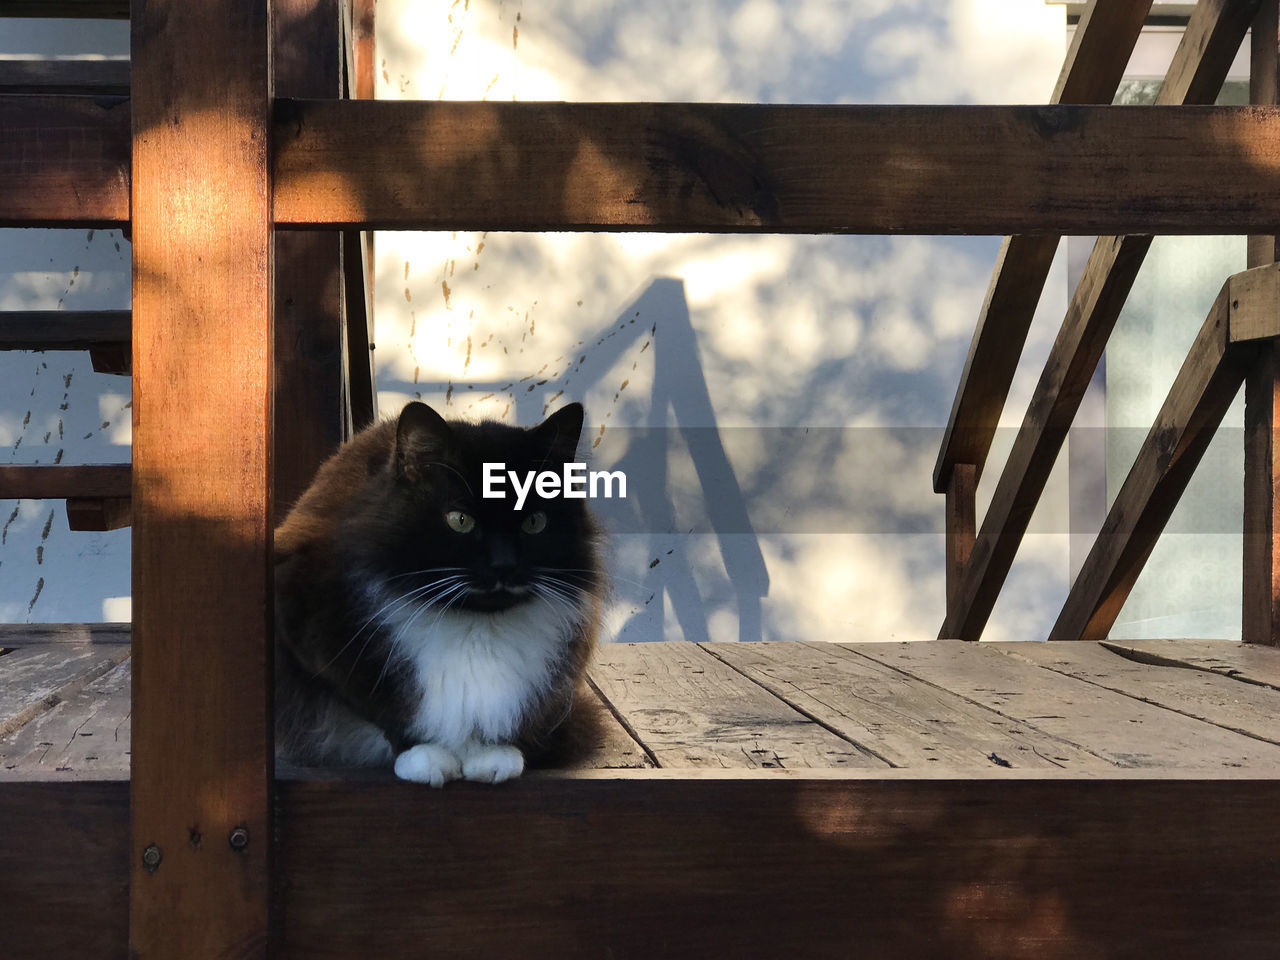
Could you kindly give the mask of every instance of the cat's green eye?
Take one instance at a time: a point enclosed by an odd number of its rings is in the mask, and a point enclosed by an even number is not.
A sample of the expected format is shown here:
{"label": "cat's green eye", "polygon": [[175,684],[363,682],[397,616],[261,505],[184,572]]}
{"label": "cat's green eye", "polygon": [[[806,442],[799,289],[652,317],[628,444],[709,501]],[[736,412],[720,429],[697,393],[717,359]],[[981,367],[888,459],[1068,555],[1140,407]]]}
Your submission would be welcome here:
{"label": "cat's green eye", "polygon": [[470,533],[475,527],[475,519],[470,514],[457,510],[450,510],[444,516],[449,527],[456,532],[462,534]]}
{"label": "cat's green eye", "polygon": [[520,528],[527,534],[536,534],[541,532],[547,527],[547,517],[545,513],[541,511],[536,511],[524,517]]}

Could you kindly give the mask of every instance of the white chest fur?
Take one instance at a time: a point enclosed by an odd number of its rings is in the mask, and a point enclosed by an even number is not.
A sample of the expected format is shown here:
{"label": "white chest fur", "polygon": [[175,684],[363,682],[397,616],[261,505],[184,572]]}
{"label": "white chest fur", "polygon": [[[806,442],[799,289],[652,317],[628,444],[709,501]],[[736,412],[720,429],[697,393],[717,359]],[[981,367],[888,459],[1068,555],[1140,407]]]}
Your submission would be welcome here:
{"label": "white chest fur", "polygon": [[563,614],[536,600],[496,614],[451,610],[441,615],[429,609],[414,619],[411,611],[389,617],[384,624],[400,656],[406,659],[422,693],[410,731],[422,741],[456,748],[469,741],[508,742],[516,736],[522,715],[548,688],[567,649],[568,630]]}

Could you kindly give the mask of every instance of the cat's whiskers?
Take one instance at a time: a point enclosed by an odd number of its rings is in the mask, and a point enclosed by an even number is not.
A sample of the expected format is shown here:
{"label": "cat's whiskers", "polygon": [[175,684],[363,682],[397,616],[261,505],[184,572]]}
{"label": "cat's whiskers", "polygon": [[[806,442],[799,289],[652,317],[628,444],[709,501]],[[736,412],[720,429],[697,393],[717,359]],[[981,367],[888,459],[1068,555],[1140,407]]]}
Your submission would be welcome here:
{"label": "cat's whiskers", "polygon": [[[419,609],[424,609],[465,585],[466,577],[459,575],[454,575],[434,582],[428,585],[433,590],[428,590],[426,598],[420,600]],[[381,619],[380,626],[385,624],[393,616],[420,599],[421,594],[417,591],[411,591],[402,598],[403,602],[397,604],[395,609],[387,612]],[[353,658],[348,678],[353,674],[356,665],[362,660],[365,651],[377,633],[376,628],[371,631],[359,650]]]}
{"label": "cat's whiskers", "polygon": [[427,630],[428,633],[433,630],[440,620],[455,602],[468,591],[469,587],[465,581],[454,584],[440,594],[421,604],[400,627],[393,636],[388,648],[384,663],[370,691],[370,695],[377,690],[396,652],[399,641],[413,625],[425,610],[447,596],[448,598]]}

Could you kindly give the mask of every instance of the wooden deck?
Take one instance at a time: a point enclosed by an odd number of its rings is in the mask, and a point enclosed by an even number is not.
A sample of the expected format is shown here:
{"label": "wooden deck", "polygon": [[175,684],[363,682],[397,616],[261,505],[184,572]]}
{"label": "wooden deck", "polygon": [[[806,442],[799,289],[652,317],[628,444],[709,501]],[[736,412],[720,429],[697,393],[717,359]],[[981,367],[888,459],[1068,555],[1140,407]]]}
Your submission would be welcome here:
{"label": "wooden deck", "polygon": [[[906,643],[611,644],[602,647],[589,677],[598,699],[590,744],[563,769],[539,774],[646,776],[648,771],[826,772],[823,776],[866,777],[899,770],[906,776],[1103,776],[1280,776],[1280,650],[1215,641],[1170,640],[1129,643],[1040,643],[966,644],[949,641]],[[125,779],[129,773],[130,665],[127,626],[52,625],[47,628],[0,628],[0,779]],[[286,770],[282,774],[296,780],[322,775],[315,771]]]}
{"label": "wooden deck", "polygon": [[[1223,642],[1172,640],[1137,643],[650,644],[605,646],[591,672],[601,726],[578,761],[503,785],[453,784],[441,792],[397,781],[388,773],[282,770],[273,792],[274,837],[252,840],[248,854],[271,851],[283,879],[272,895],[279,957],[589,958],[822,957],[873,956],[901,958],[1275,957],[1280,937],[1280,902],[1273,896],[1280,828],[1269,814],[1280,801],[1280,651]],[[129,866],[153,838],[130,836],[128,628],[60,626],[0,629],[0,906],[7,908],[5,957],[121,957],[128,953]],[[164,845],[161,871],[227,848],[202,817],[192,818],[188,842]]]}

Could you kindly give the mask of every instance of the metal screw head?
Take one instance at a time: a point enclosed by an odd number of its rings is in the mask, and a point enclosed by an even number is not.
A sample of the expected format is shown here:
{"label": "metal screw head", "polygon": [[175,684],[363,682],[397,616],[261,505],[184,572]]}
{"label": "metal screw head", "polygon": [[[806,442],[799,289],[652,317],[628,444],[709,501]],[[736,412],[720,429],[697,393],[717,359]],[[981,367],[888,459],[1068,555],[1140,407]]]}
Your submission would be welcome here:
{"label": "metal screw head", "polygon": [[154,874],[158,868],[162,860],[162,853],[159,847],[155,844],[151,844],[144,849],[142,856],[142,860],[144,868],[149,874]]}
{"label": "metal screw head", "polygon": [[237,826],[230,831],[228,841],[232,850],[238,853],[244,852],[249,844],[249,833],[246,827],[241,826]]}

